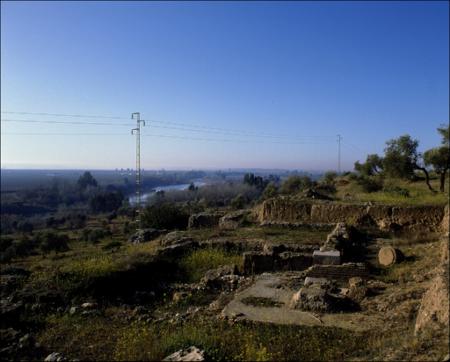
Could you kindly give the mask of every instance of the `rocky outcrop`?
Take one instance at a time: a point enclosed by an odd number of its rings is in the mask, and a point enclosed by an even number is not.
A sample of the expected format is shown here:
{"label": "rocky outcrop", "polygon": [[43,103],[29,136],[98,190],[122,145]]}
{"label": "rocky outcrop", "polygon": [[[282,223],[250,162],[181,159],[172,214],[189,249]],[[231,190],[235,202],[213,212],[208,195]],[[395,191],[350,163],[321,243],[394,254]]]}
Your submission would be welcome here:
{"label": "rocky outcrop", "polygon": [[360,226],[372,226],[384,230],[409,230],[448,231],[448,206],[398,206],[382,205],[350,204],[322,201],[310,201],[293,197],[284,196],[266,200],[253,210],[261,224],[289,223],[294,224],[314,224],[323,225],[344,222],[351,225]]}

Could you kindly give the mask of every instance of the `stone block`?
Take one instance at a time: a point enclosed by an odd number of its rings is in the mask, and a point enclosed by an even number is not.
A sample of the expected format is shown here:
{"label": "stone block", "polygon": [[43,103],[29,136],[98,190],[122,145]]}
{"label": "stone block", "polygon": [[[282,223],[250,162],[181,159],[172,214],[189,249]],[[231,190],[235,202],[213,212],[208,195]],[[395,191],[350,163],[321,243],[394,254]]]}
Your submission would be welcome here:
{"label": "stone block", "polygon": [[315,250],[313,253],[313,263],[315,264],[328,265],[339,265],[341,262],[341,255],[340,251],[336,250],[331,250],[325,251]]}

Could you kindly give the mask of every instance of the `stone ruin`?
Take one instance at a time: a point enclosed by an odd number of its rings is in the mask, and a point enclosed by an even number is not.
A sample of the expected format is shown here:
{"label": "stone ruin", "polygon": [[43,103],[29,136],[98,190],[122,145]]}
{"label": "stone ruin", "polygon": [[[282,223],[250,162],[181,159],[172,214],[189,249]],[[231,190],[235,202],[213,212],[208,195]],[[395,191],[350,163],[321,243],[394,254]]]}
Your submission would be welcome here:
{"label": "stone ruin", "polygon": [[[335,312],[358,308],[356,302],[362,301],[367,291],[363,281],[369,277],[369,270],[366,263],[351,262],[351,251],[356,243],[354,230],[343,223],[338,223],[329,235],[323,245],[292,246],[280,245],[271,246],[266,244],[261,252],[254,251],[244,253],[244,274],[248,275],[266,272],[289,271],[303,271],[305,278],[305,283],[293,296],[290,304],[290,308],[320,312]],[[343,282],[351,280],[349,284],[342,287]]]}
{"label": "stone ruin", "polygon": [[[343,254],[353,247],[355,241],[352,228],[348,228],[344,223],[338,223],[333,231],[328,235],[325,243],[320,249],[313,252],[313,265],[306,272],[306,276],[304,286],[297,292],[293,295],[290,306],[291,308],[318,312],[336,312],[356,309],[358,304],[366,295],[367,289],[364,285],[363,279],[368,277],[369,271],[365,263],[342,263]],[[338,288],[336,282],[341,281],[349,281],[348,288]]]}

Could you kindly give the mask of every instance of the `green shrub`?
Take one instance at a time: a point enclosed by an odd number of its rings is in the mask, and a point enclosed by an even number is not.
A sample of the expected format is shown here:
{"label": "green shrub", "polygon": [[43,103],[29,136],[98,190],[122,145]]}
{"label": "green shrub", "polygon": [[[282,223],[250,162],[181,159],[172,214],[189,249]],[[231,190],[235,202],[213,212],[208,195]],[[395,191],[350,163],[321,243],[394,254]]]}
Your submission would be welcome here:
{"label": "green shrub", "polygon": [[66,234],[59,234],[51,232],[44,232],[46,233],[41,233],[37,236],[37,240],[41,250],[45,253],[53,251],[58,252],[63,252],[69,250],[68,244],[69,238]]}
{"label": "green shrub", "polygon": [[111,235],[111,233],[109,230],[105,229],[95,228],[97,229],[83,229],[82,235],[82,239],[91,243],[96,244],[102,239]]}
{"label": "green shrub", "polygon": [[328,171],[324,174],[323,178],[323,182],[326,184],[333,184],[335,180],[337,177],[337,173],[333,171]]}
{"label": "green shrub", "polygon": [[382,190],[385,192],[396,195],[404,197],[410,197],[410,193],[409,190],[398,186],[395,186],[391,187],[386,187]]}
{"label": "green shrub", "polygon": [[26,237],[24,237],[18,240],[14,240],[11,238],[1,238],[1,246],[0,261],[4,262],[8,262],[15,258],[20,257],[27,256],[31,254],[35,251],[36,245],[35,241]]}
{"label": "green shrub", "polygon": [[290,176],[282,183],[280,191],[284,194],[294,194],[314,185],[313,181],[307,176]]}
{"label": "green shrub", "polygon": [[368,193],[375,192],[382,190],[383,186],[383,182],[382,179],[368,176],[359,176],[357,180],[358,185],[362,186],[363,191]]}
{"label": "green shrub", "polygon": [[278,192],[278,189],[275,183],[274,182],[270,182],[263,191],[262,198],[265,199],[271,198],[277,196]]}
{"label": "green shrub", "polygon": [[232,199],[230,205],[235,209],[240,209],[244,208],[245,205],[247,200],[246,200],[242,194],[239,194],[239,195]]}
{"label": "green shrub", "polygon": [[185,229],[188,223],[189,215],[185,210],[171,203],[159,203],[157,204],[151,205],[145,208],[142,217],[142,222],[144,226],[148,228],[165,229]]}
{"label": "green shrub", "polygon": [[123,245],[120,241],[114,240],[112,241],[111,241],[102,247],[103,250],[110,250],[119,248]]}

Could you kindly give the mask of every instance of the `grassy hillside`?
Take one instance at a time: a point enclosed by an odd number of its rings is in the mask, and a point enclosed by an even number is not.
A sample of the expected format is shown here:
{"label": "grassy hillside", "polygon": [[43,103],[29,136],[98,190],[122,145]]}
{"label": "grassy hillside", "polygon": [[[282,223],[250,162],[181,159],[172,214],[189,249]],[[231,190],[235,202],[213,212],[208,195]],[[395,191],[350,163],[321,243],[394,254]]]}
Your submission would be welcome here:
{"label": "grassy hillside", "polygon": [[[415,181],[410,181],[398,179],[388,179],[384,180],[383,189],[375,192],[365,192],[362,186],[358,184],[356,180],[352,180],[350,176],[344,176],[336,179],[336,187],[337,191],[335,196],[338,200],[346,202],[370,202],[388,204],[411,205],[444,205],[448,203],[449,191],[449,183],[446,182],[444,193],[437,191],[433,193],[428,188],[425,182],[421,180]],[[435,190],[439,190],[439,180],[435,177],[430,183]]]}

